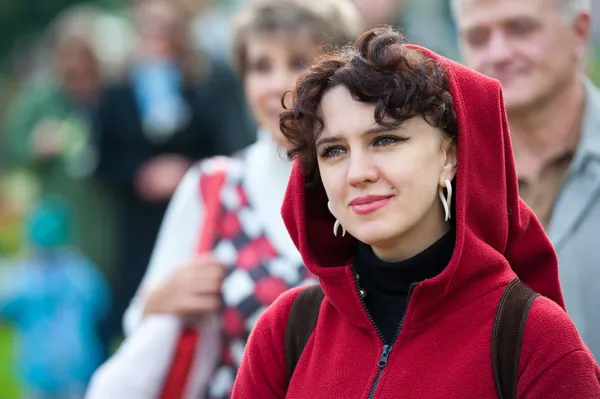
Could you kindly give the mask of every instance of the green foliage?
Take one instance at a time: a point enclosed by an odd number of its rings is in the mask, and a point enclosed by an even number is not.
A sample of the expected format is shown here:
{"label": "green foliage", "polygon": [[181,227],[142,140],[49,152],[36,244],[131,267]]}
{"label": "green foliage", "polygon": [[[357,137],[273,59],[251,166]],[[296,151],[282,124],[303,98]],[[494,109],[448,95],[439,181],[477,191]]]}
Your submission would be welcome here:
{"label": "green foliage", "polygon": [[0,324],[0,398],[7,399],[16,399],[20,397],[17,378],[15,374],[13,352],[14,354],[14,336],[10,328],[5,325]]}
{"label": "green foliage", "polygon": [[598,86],[600,86],[600,46],[598,46],[592,53],[587,72],[590,77],[595,83]]}
{"label": "green foliage", "polygon": [[[2,55],[0,62],[5,63],[10,55],[15,45],[18,45],[21,39],[41,30],[45,28],[53,18],[57,16],[64,9],[72,5],[87,2],[83,0],[2,0],[0,3],[0,25],[2,32],[2,40],[0,40],[0,55]],[[105,7],[113,8],[123,3],[118,0],[91,0],[87,3],[93,3]]]}

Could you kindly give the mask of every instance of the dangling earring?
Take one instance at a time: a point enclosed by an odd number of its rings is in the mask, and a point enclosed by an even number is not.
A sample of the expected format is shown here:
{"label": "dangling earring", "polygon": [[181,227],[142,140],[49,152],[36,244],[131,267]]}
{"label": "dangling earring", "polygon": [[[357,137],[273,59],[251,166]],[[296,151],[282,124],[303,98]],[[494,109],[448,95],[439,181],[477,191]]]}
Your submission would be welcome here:
{"label": "dangling earring", "polygon": [[[336,218],[334,225],[333,232],[333,233],[335,237],[337,237],[339,228],[342,227],[342,236],[343,238],[346,234],[346,230]],[[331,203],[329,200],[327,204],[329,210],[333,215]]]}
{"label": "dangling earring", "polygon": [[445,222],[449,221],[451,218],[451,212],[452,190],[452,186],[450,180],[446,179],[444,181],[447,193],[444,195],[443,188],[440,187],[438,190],[439,197],[441,201],[445,211]]}

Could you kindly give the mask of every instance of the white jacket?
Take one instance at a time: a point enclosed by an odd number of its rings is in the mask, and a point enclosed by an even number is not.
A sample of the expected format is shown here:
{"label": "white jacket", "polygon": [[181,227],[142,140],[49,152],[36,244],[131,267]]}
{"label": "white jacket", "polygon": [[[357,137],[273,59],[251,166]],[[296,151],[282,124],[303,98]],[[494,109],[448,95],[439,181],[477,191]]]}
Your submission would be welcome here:
{"label": "white jacket", "polygon": [[[148,269],[136,294],[124,316],[124,328],[127,338],[112,358],[99,368],[93,377],[88,389],[86,399],[155,399],[160,394],[163,382],[170,365],[182,322],[178,317],[169,315],[151,315],[142,320],[143,298],[148,288],[160,283],[172,273],[175,267],[194,256],[197,242],[203,219],[203,208],[198,185],[202,171],[206,169],[206,161],[191,168],[181,182],[167,210]],[[258,141],[248,148],[245,168],[231,173],[243,173],[244,186],[250,202],[260,216],[269,239],[278,251],[297,262],[302,260],[287,232],[279,213],[292,165],[285,159],[269,135],[261,132]],[[218,360],[220,345],[220,320],[218,316],[204,318],[198,325],[201,333],[201,342],[198,348],[192,371],[193,380],[186,389],[185,398],[198,399],[205,390]]]}

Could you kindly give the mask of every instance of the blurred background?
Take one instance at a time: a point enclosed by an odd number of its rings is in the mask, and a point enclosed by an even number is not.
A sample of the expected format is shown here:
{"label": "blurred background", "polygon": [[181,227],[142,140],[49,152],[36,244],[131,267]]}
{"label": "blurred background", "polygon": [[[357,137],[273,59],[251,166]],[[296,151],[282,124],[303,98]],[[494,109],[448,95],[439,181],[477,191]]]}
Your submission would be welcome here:
{"label": "blurred background", "polygon": [[[162,215],[177,182],[191,162],[217,153],[230,153],[251,143],[255,129],[248,115],[229,57],[229,19],[246,0],[98,0],[85,2],[74,0],[4,0],[0,2],[0,211],[0,399],[21,399],[25,390],[19,383],[20,376],[50,387],[53,382],[45,379],[43,358],[63,359],[65,370],[75,364],[83,370],[93,370],[119,343],[120,318],[144,271]],[[368,24],[391,23],[402,26],[411,41],[458,60],[456,34],[447,0],[355,0]],[[224,107],[238,109],[238,118],[207,152],[207,143],[184,133],[176,144],[164,142],[191,117],[222,125],[218,117]],[[169,89],[174,78],[168,67],[157,62],[155,54],[172,53],[187,85],[202,88],[193,109],[184,108]],[[141,199],[131,193],[145,181],[132,173],[140,164],[166,153],[180,155],[155,163],[145,178],[151,179],[155,169],[162,180],[160,192],[149,192]],[[600,1],[594,1],[595,38],[590,50],[588,74],[600,85]],[[137,111],[143,124],[159,126],[139,135],[137,142],[124,142],[119,133],[133,126],[126,120]],[[162,108],[171,111],[164,114],[154,112],[150,97],[163,99]],[[139,100],[140,109],[128,108],[131,94]],[[137,89],[129,94],[121,83],[128,81]],[[55,342],[51,347],[34,344],[41,339]],[[43,317],[58,308],[59,318]],[[21,336],[17,341],[14,327],[18,325]],[[67,359],[76,351],[79,356],[75,361]],[[17,342],[34,342],[20,348]],[[24,306],[35,310],[24,315]]]}

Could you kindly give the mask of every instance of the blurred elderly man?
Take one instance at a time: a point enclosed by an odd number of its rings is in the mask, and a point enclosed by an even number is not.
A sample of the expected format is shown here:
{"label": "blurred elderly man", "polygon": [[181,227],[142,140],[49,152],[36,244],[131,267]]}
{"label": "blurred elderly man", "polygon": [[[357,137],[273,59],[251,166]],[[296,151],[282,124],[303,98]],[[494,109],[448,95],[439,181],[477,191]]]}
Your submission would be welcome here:
{"label": "blurred elderly man", "polygon": [[460,33],[460,46],[465,63],[470,67],[499,80],[503,86],[517,169],[521,196],[535,212],[546,230],[558,253],[561,282],[568,310],[581,335],[596,357],[600,361],[600,290],[597,285],[600,280],[600,92],[582,73],[588,39],[591,31],[591,0],[452,0],[454,13]]}

